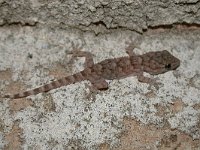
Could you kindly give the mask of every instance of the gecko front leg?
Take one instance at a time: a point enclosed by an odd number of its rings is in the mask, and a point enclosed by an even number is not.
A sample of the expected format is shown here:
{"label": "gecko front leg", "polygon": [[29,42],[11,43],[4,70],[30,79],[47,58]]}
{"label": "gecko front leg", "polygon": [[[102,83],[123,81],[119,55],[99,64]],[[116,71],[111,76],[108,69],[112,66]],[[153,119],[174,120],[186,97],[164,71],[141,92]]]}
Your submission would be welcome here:
{"label": "gecko front leg", "polygon": [[153,78],[147,77],[143,75],[143,72],[140,72],[137,76],[139,82],[145,83],[149,84],[148,90],[149,88],[150,90],[153,85],[156,89],[157,91],[159,89],[159,85],[161,85],[161,83],[156,81],[159,79],[157,78]]}

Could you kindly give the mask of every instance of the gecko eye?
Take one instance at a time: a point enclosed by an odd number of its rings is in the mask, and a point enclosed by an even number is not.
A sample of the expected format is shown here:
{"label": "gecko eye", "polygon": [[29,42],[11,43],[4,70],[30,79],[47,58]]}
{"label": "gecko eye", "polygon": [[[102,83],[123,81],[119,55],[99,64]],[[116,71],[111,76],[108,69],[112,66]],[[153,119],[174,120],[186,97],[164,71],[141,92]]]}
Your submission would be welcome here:
{"label": "gecko eye", "polygon": [[165,65],[166,70],[167,69],[170,69],[171,68],[171,64],[169,64]]}

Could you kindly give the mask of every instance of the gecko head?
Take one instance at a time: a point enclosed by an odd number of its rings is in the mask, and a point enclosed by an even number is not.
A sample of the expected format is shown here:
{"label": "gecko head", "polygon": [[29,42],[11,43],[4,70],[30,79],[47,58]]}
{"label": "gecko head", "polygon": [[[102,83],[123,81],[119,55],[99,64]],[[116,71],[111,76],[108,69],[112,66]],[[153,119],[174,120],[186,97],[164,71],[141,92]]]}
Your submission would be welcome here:
{"label": "gecko head", "polygon": [[147,53],[147,56],[148,54],[150,58],[149,62],[149,66],[143,71],[145,71],[153,75],[159,74],[167,72],[171,70],[174,70],[180,66],[180,60],[174,56],[166,50],[162,50],[164,51],[160,51]]}

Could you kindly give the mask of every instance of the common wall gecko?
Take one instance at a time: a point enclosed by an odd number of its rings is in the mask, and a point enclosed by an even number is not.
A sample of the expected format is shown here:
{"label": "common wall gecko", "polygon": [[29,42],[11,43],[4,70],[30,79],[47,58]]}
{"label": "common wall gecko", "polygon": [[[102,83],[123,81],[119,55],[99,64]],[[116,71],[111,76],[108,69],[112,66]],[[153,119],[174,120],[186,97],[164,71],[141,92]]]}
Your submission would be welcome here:
{"label": "common wall gecko", "polygon": [[75,57],[86,57],[85,65],[85,69],[79,72],[69,76],[62,78],[40,87],[20,93],[12,95],[6,95],[1,97],[5,98],[9,98],[14,99],[26,97],[31,95],[35,95],[39,93],[46,92],[57,88],[85,80],[89,80],[91,83],[94,89],[102,90],[108,88],[108,84],[106,81],[106,79],[110,80],[123,78],[132,75],[138,76],[138,81],[152,84],[155,80],[144,76],[142,72],[146,72],[153,75],[161,74],[171,70],[175,70],[180,64],[180,60],[172,55],[167,50],[151,52],[146,53],[142,55],[137,55],[129,48],[126,49],[129,56],[116,58],[112,59],[107,59],[95,64],[94,65],[93,59],[91,53],[78,50],[72,52],[71,54]]}

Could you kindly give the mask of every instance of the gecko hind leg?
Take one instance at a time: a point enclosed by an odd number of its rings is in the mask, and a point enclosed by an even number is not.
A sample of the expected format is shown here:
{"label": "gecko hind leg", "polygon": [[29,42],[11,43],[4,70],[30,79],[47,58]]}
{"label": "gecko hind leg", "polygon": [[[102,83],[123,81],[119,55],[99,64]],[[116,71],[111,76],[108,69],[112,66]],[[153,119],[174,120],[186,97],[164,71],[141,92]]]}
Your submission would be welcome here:
{"label": "gecko hind leg", "polygon": [[82,47],[76,46],[73,44],[73,50],[66,53],[68,54],[72,54],[72,57],[84,57],[85,59],[84,67],[87,68],[88,67],[92,67],[90,66],[94,65],[93,57],[92,53],[84,51],[81,51]]}
{"label": "gecko hind leg", "polygon": [[[92,53],[84,51],[81,51],[81,47],[80,49],[79,46],[75,46],[73,43],[73,51],[69,52],[68,53],[68,54],[72,54],[73,57],[85,57],[85,61],[84,66],[86,68],[92,67],[94,64],[93,57]],[[108,84],[105,79],[99,76],[95,75],[90,75],[92,76],[88,76],[87,79],[91,82],[92,86],[90,89],[92,92],[99,90],[104,90],[108,89]]]}
{"label": "gecko hind leg", "polygon": [[[68,52],[68,54],[72,54],[73,57],[85,57],[85,61],[84,66],[85,68],[89,68],[93,66],[94,64],[93,57],[92,53],[84,51],[81,51],[82,48],[77,45],[76,46],[73,42],[72,44],[73,50],[74,51]],[[92,92],[99,90],[104,90],[108,89],[108,84],[105,79],[100,76],[94,75],[95,74],[91,75],[90,77],[90,75],[86,78],[91,82],[92,86],[90,89]]]}
{"label": "gecko hind leg", "polygon": [[96,99],[95,96],[100,92],[98,91],[107,90],[108,88],[108,83],[105,81],[106,80],[100,77],[95,77],[97,78],[89,79],[89,81],[90,81],[92,85],[90,86],[89,87],[89,91],[91,91],[87,94],[87,98],[90,99],[94,100]]}
{"label": "gecko hind leg", "polygon": [[92,82],[92,88],[93,86],[94,90],[107,90],[108,88],[108,84],[105,79],[101,78],[97,79],[99,80],[90,80],[91,84]]}

